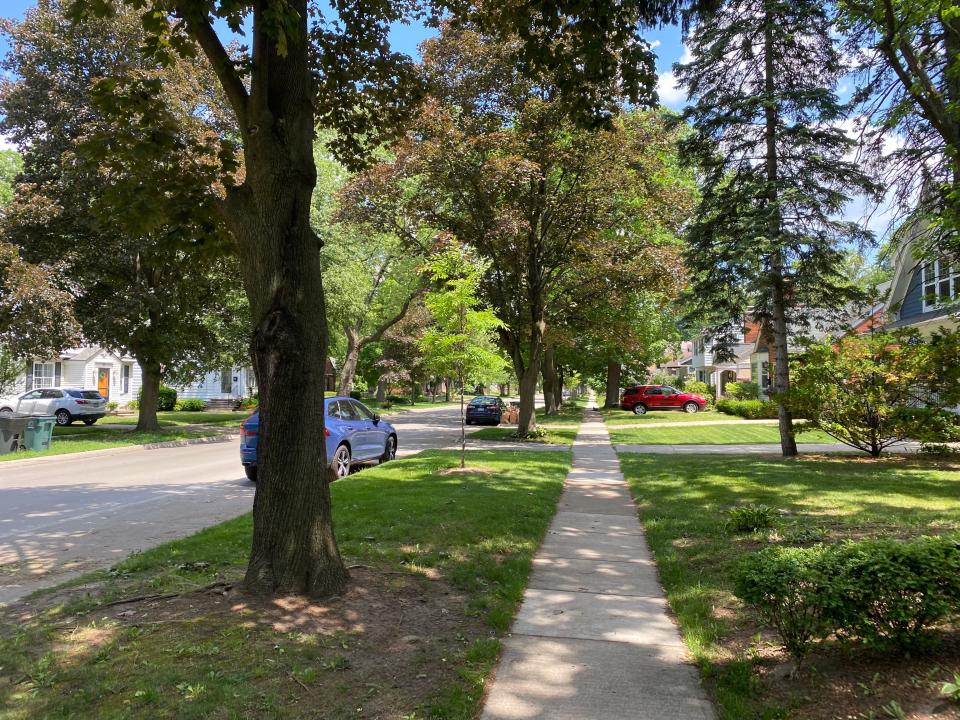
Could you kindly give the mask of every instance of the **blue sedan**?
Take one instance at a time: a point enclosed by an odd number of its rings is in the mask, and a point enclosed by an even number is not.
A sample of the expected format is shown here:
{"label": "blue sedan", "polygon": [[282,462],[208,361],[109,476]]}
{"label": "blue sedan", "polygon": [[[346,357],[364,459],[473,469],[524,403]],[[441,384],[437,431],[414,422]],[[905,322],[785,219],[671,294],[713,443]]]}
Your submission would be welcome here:
{"label": "blue sedan", "polygon": [[[329,476],[332,481],[347,476],[352,464],[377,460],[386,462],[395,458],[397,447],[397,436],[395,428],[355,399],[347,397],[332,397],[324,399],[326,448],[329,465]],[[257,480],[257,446],[259,423],[259,410],[241,424],[240,456],[247,476],[252,482]]]}

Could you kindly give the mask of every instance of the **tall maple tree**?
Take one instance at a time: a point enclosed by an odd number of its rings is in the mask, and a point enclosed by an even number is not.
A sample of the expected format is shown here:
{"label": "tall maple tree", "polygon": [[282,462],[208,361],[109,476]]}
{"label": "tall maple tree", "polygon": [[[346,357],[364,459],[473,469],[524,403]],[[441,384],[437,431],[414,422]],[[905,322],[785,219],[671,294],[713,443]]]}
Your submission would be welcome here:
{"label": "tall maple tree", "polygon": [[[513,61],[534,77],[552,80],[568,113],[586,121],[611,114],[611,87],[616,81],[629,99],[638,101],[650,95],[656,80],[651,49],[639,34],[645,25],[673,19],[686,3],[681,0],[653,0],[585,5],[571,0],[484,2],[393,0],[382,2],[339,0],[328,7],[306,0],[121,0],[139,10],[159,58],[201,52],[208,59],[233,110],[243,153],[243,173],[214,204],[239,245],[243,280],[252,311],[253,333],[252,354],[260,391],[259,481],[255,500],[253,546],[245,584],[251,591],[298,592],[321,595],[340,591],[347,575],[334,538],[329,491],[324,481],[323,378],[328,340],[319,254],[320,240],[310,225],[310,200],[316,180],[312,138],[318,125],[338,131],[331,147],[342,160],[355,165],[402,127],[421,92],[412,60],[390,48],[390,27],[399,22],[448,15],[456,20],[483,22],[494,36],[522,35]],[[249,20],[250,40],[242,57],[231,56],[214,26],[219,19],[239,33]],[[111,11],[111,0],[74,0],[75,16],[80,22]]]}
{"label": "tall maple tree", "polygon": [[716,354],[722,360],[725,347],[749,315],[769,323],[775,346],[774,391],[778,401],[781,448],[786,457],[797,453],[790,410],[784,401],[789,387],[789,338],[810,323],[812,311],[840,307],[850,301],[853,289],[843,276],[843,244],[867,242],[868,237],[858,225],[839,218],[852,194],[875,191],[871,181],[851,159],[854,142],[839,126],[845,115],[834,90],[843,68],[835,33],[823,3],[807,0],[727,0],[716,10],[704,13],[686,40],[694,59],[674,70],[693,102],[685,113],[695,132],[683,142],[686,155],[702,169],[702,198],[688,233],[688,259],[693,285],[690,295],[696,310],[716,328]]}

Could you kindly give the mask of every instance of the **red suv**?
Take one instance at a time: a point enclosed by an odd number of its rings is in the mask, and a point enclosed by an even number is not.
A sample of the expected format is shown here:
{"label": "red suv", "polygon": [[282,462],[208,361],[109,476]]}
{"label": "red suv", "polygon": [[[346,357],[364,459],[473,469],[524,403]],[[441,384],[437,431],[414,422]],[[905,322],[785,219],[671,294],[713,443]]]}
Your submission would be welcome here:
{"label": "red suv", "polygon": [[620,402],[621,408],[633,412],[638,415],[643,415],[649,410],[682,410],[688,413],[695,413],[704,409],[707,404],[706,399],[699,395],[681,391],[669,386],[635,386],[626,388]]}

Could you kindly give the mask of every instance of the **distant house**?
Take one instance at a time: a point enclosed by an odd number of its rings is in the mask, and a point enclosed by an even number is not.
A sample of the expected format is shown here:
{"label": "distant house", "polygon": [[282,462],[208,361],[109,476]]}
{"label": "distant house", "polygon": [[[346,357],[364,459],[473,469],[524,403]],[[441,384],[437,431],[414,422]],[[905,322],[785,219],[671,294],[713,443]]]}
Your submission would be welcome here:
{"label": "distant house", "polygon": [[915,244],[911,239],[901,244],[894,259],[895,272],[886,309],[890,319],[885,328],[916,327],[923,335],[929,335],[941,326],[953,330],[958,327],[957,314],[960,309],[960,260],[945,258],[933,260],[915,258]]}
{"label": "distant house", "polygon": [[714,344],[705,333],[693,340],[693,348],[690,363],[691,374],[698,380],[712,386],[718,398],[723,394],[728,383],[738,381],[747,381],[751,379],[751,357],[760,329],[758,323],[752,320],[745,320],[740,334],[731,348],[733,360],[720,361],[715,358]]}
{"label": "distant house", "polygon": [[135,399],[141,385],[141,368],[130,355],[119,355],[95,345],[67,350],[55,357],[33,358],[27,361],[24,371],[15,384],[15,392],[22,392],[36,388],[62,386],[97,390],[109,400],[123,405]]}
{"label": "distant house", "polygon": [[[128,355],[119,355],[98,346],[87,346],[68,350],[55,357],[30,359],[25,365],[24,371],[14,384],[14,393],[42,387],[64,386],[98,390],[104,397],[123,406],[137,399],[142,383],[142,371],[135,359]],[[232,366],[207,373],[196,382],[184,385],[172,385],[177,392],[179,399],[201,399],[214,406],[227,406],[257,393],[256,379],[252,367]],[[336,369],[332,360],[328,358],[324,376],[325,391],[336,390]]]}
{"label": "distant house", "polygon": [[693,376],[692,360],[693,356],[693,341],[682,341],[680,345],[679,352],[667,360],[647,369],[651,373],[658,371],[667,373],[677,378],[680,383],[689,376]]}

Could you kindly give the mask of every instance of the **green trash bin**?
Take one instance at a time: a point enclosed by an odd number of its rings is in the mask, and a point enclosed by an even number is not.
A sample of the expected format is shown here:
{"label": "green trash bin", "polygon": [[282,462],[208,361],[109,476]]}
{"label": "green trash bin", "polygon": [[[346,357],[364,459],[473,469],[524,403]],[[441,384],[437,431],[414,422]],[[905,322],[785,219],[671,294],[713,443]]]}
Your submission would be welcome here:
{"label": "green trash bin", "polygon": [[24,435],[24,450],[28,450],[40,451],[49,450],[51,446],[53,429],[56,424],[56,418],[53,416],[35,416],[28,419]]}
{"label": "green trash bin", "polygon": [[28,416],[16,413],[0,413],[0,455],[18,451],[23,443],[27,424],[30,419]]}

